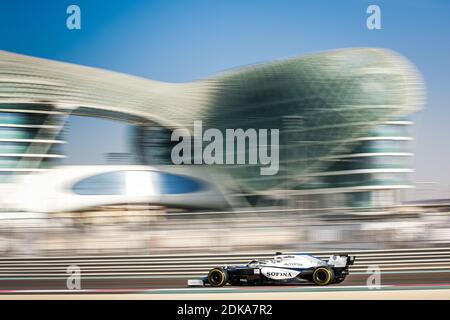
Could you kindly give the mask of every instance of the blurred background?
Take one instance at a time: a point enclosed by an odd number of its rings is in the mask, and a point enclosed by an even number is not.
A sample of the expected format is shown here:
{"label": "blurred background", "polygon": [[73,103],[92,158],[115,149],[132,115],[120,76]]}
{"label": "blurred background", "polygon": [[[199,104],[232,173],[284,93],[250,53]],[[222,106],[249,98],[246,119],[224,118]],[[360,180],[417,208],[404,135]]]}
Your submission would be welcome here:
{"label": "blurred background", "polygon": [[[351,1],[345,5],[328,2],[319,6],[295,1],[240,2],[230,1],[216,6],[204,1],[178,1],[169,5],[156,1],[132,1],[128,4],[80,1],[82,29],[69,31],[65,26],[67,4],[35,1],[19,1],[1,4],[0,102],[0,256],[127,255],[274,250],[279,251],[448,247],[450,240],[450,191],[448,162],[450,155],[442,145],[448,135],[448,65],[449,44],[436,35],[436,30],[448,30],[448,3],[443,1],[380,3],[382,30],[368,30],[366,25],[368,1]],[[184,129],[193,136],[193,121],[203,121],[203,129],[279,129],[279,172],[272,176],[260,176],[261,164],[221,165],[191,164],[174,166],[171,155],[175,143],[170,136],[175,129]],[[249,148],[235,152],[249,158]]]}

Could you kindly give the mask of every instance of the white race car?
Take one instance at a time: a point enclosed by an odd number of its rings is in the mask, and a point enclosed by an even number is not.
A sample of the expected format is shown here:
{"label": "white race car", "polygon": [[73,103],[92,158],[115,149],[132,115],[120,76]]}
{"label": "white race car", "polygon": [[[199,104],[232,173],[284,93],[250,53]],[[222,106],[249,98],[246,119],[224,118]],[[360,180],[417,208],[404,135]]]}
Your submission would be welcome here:
{"label": "white race car", "polygon": [[296,284],[308,282],[323,286],[335,283],[341,283],[349,273],[349,265],[353,264],[355,260],[354,256],[344,255],[333,255],[326,261],[307,254],[284,254],[277,252],[273,259],[265,260],[254,260],[244,265],[225,266],[213,268],[209,271],[208,275],[201,279],[195,280],[188,280],[188,286],[200,286],[209,285],[213,287],[220,287],[227,284],[236,285],[264,285],[287,284]]}

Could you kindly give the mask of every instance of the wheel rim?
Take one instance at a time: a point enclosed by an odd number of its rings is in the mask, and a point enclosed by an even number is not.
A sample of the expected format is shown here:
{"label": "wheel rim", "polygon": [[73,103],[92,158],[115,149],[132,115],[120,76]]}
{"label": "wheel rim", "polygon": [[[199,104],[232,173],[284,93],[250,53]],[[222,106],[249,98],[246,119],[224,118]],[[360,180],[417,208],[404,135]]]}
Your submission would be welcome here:
{"label": "wheel rim", "polygon": [[324,269],[320,268],[322,269],[317,269],[314,274],[314,278],[316,283],[319,284],[327,284],[330,280],[331,276],[330,272],[326,269]]}
{"label": "wheel rim", "polygon": [[219,270],[212,270],[209,277],[210,281],[211,284],[219,286],[221,285],[224,279],[224,277],[223,273]]}

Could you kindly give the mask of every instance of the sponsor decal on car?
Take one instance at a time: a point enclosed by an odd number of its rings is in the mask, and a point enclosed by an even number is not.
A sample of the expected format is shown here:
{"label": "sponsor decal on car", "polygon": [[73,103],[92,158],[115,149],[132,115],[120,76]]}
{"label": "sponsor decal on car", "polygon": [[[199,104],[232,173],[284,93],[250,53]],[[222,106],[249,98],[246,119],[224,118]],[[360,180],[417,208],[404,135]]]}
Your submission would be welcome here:
{"label": "sponsor decal on car", "polygon": [[261,269],[261,273],[268,278],[276,280],[287,279],[289,279],[297,276],[300,273],[297,271],[287,269],[277,268],[272,268],[268,267],[270,268],[263,268]]}

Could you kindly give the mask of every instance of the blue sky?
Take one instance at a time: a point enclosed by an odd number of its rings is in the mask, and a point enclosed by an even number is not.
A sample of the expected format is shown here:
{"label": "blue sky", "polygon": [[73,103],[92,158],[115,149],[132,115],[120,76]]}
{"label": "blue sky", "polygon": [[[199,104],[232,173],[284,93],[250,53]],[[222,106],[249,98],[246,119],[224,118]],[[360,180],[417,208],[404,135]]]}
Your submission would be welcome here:
{"label": "blue sky", "polygon": [[[390,48],[404,55],[414,63],[423,75],[427,88],[427,103],[424,110],[413,117],[416,149],[414,181],[422,188],[421,182],[434,182],[426,185],[440,190],[426,196],[450,197],[450,152],[446,142],[450,137],[449,85],[450,81],[450,0],[420,0],[370,1],[356,0],[334,1],[268,0],[163,0],[157,1],[131,0],[127,1],[83,0],[62,1],[16,0],[0,2],[0,49],[10,51],[118,71],[162,81],[181,82],[201,78],[227,69],[258,62],[285,58],[328,49],[365,46]],[[103,121],[92,121],[85,123],[73,118],[72,125],[75,132],[69,138],[69,153],[74,155],[83,147],[85,160],[94,159],[102,152],[123,150],[126,140],[124,127]],[[366,25],[366,9],[369,4],[378,4],[381,8],[382,30],[367,30]],[[69,31],[66,27],[66,9],[71,3],[81,7],[82,29]],[[98,146],[106,146],[105,140],[117,142],[106,150]]]}

